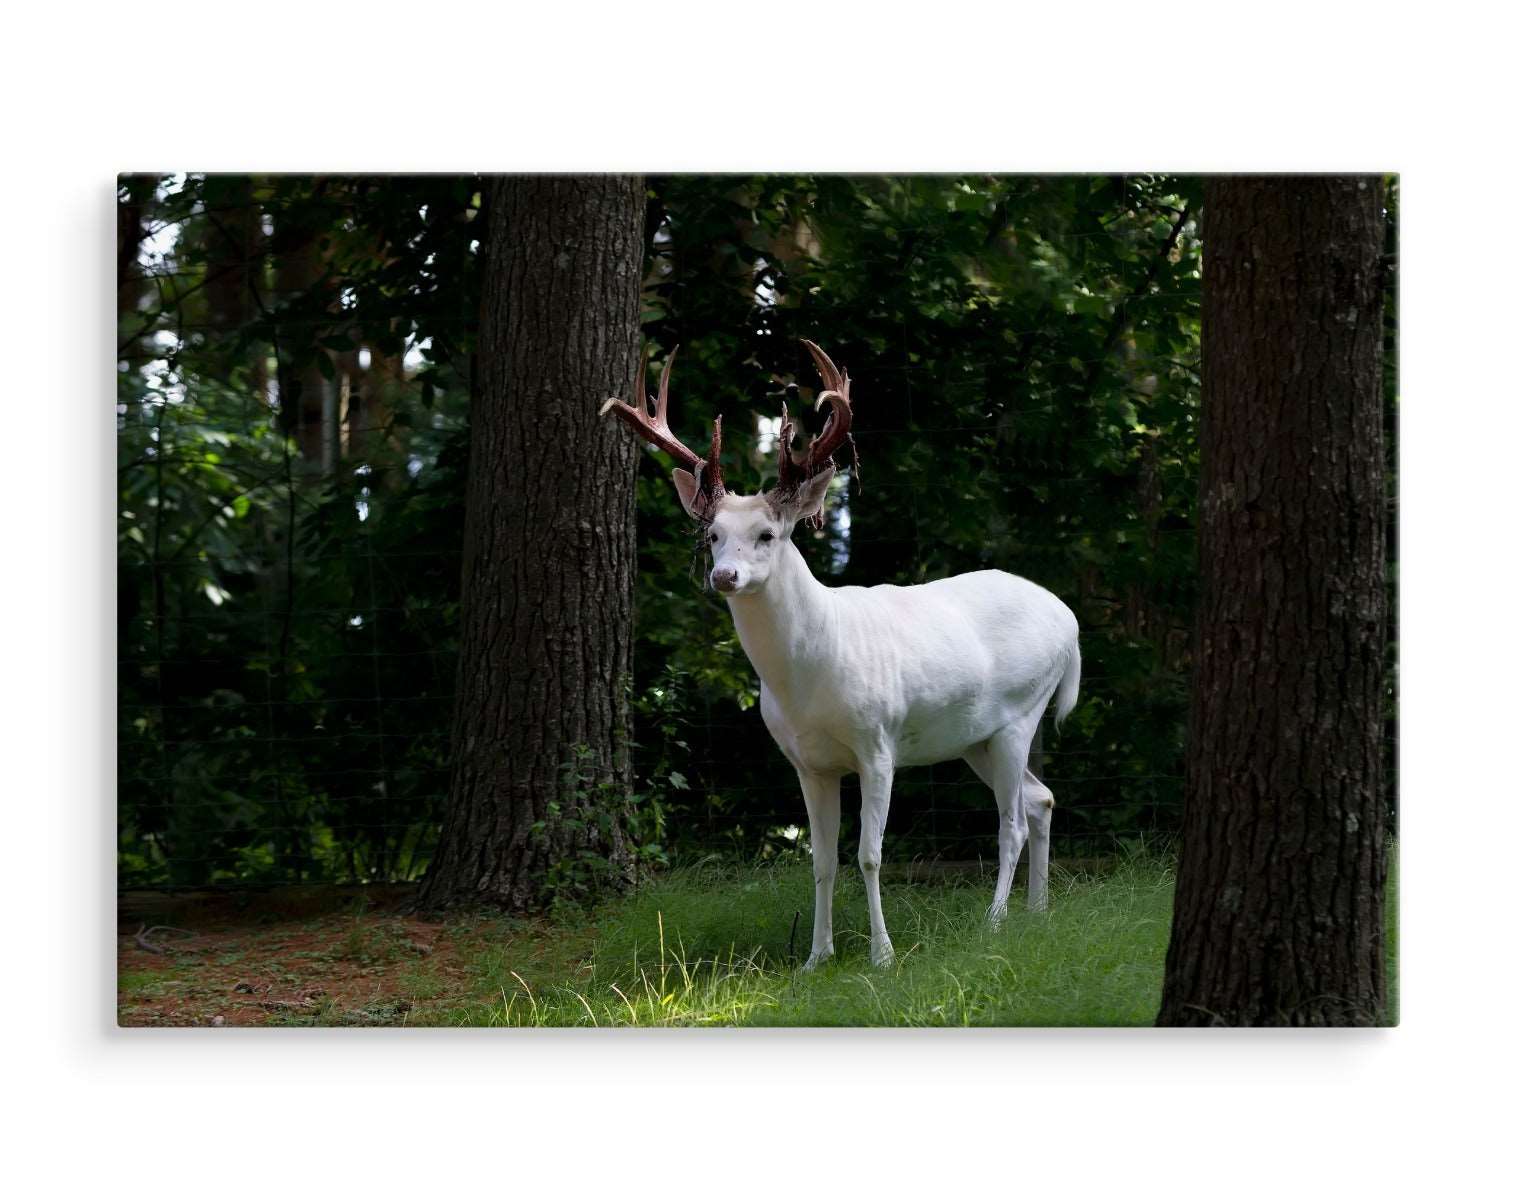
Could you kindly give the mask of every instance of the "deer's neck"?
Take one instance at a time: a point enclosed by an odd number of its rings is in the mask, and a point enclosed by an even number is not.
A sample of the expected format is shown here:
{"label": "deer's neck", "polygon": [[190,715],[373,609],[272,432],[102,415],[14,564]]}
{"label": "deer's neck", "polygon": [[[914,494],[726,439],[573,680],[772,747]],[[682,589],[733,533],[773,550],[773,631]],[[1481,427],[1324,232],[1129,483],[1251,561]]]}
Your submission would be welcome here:
{"label": "deer's neck", "polygon": [[741,645],[764,684],[782,701],[795,697],[815,675],[815,667],[829,655],[833,632],[833,592],[813,577],[799,551],[787,540],[779,550],[766,585],[754,594],[727,597]]}

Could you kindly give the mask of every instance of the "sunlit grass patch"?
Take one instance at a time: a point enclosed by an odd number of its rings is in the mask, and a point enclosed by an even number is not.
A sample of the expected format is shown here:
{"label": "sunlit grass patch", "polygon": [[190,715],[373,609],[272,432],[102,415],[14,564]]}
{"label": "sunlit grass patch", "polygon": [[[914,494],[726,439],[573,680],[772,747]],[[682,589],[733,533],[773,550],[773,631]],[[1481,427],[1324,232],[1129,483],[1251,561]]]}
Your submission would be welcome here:
{"label": "sunlit grass patch", "polygon": [[856,873],[840,876],[835,914],[836,958],[810,974],[797,969],[809,951],[813,880],[806,866],[733,871],[707,866],[673,872],[587,923],[563,925],[556,948],[543,952],[542,930],[532,941],[539,960],[523,961],[523,944],[484,951],[477,969],[490,990],[475,1003],[446,1013],[443,1019],[456,1024],[551,1026],[784,1025],[1141,1025],[1151,1023],[1158,1008],[1173,882],[1168,860],[1139,858],[1100,875],[1054,875],[1049,913],[1011,912],[999,930],[989,929],[984,918],[991,892],[986,880],[951,884],[896,884],[886,890],[886,910],[897,952],[896,965],[882,971],[869,965],[866,909]]}
{"label": "sunlit grass patch", "polygon": [[117,984],[118,992],[127,996],[138,994],[150,996],[160,994],[168,987],[178,984],[179,980],[172,975],[170,970],[162,971],[136,971],[122,972],[118,977]]}

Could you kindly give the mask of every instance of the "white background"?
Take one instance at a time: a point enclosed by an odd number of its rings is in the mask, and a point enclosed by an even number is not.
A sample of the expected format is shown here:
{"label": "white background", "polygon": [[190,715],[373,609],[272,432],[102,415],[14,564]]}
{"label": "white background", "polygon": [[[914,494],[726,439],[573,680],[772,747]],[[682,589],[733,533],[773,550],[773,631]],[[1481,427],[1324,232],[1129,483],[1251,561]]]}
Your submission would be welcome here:
{"label": "white background", "polygon": [[[1053,5],[1034,13],[958,3],[597,6],[470,7],[435,3],[52,6],[6,14],[4,211],[5,607],[3,928],[6,1181],[20,1193],[241,1197],[426,1193],[788,1195],[827,1190],[1070,1196],[1483,1195],[1511,1182],[1502,1154],[1511,1129],[1511,711],[1514,267],[1510,39],[1487,4]],[[114,173],[123,170],[614,170],[1395,170],[1403,172],[1403,1027],[1387,1031],[572,1032],[115,1031],[113,1023],[113,225]]]}

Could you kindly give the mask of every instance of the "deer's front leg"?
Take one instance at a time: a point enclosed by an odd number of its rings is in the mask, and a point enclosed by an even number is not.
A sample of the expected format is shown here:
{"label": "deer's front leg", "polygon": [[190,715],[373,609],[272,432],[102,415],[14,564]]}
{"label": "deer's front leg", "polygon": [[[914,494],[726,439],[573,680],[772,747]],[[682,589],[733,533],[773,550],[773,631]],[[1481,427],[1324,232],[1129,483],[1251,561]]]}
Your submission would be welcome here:
{"label": "deer's front leg", "polygon": [[859,861],[866,891],[871,927],[871,962],[877,966],[889,966],[894,960],[894,953],[884,921],[880,896],[879,877],[882,860],[883,836],[888,813],[893,774],[893,763],[882,761],[864,766],[859,773],[862,799]]}
{"label": "deer's front leg", "polygon": [[836,776],[821,776],[800,772],[799,776],[809,818],[815,893],[812,950],[803,970],[811,969],[833,956],[832,921],[832,902],[838,863],[837,847],[840,818],[840,779]]}

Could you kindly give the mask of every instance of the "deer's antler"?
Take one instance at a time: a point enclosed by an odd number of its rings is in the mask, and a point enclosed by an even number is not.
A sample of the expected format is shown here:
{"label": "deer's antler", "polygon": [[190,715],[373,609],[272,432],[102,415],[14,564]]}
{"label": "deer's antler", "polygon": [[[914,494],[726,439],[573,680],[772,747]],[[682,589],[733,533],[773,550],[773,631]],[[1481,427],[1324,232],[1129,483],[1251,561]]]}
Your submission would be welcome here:
{"label": "deer's antler", "polygon": [[613,413],[646,442],[666,452],[696,477],[702,510],[709,511],[725,493],[720,471],[721,417],[715,418],[710,449],[706,458],[702,458],[683,444],[673,433],[668,423],[668,389],[672,365],[678,348],[677,345],[664,362],[655,409],[650,407],[652,397],[647,393],[645,380],[648,357],[646,349],[640,364],[634,390],[638,407],[633,407],[616,398],[609,398],[601,407],[600,414]]}
{"label": "deer's antler", "polygon": [[778,458],[779,476],[777,489],[782,495],[794,492],[831,462],[834,454],[849,437],[852,415],[849,377],[838,369],[827,354],[812,341],[801,339],[814,360],[823,384],[823,390],[817,395],[816,406],[819,410],[825,401],[832,409],[822,433],[814,437],[803,452],[794,451],[791,446],[796,430],[787,408],[783,404],[779,439],[780,452]]}

